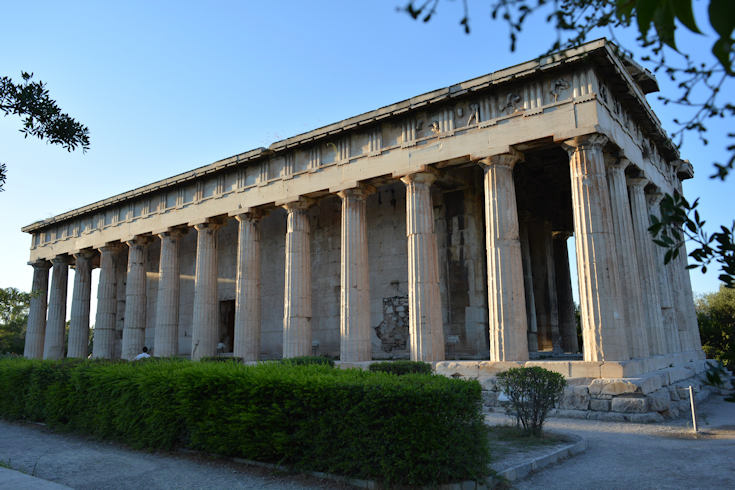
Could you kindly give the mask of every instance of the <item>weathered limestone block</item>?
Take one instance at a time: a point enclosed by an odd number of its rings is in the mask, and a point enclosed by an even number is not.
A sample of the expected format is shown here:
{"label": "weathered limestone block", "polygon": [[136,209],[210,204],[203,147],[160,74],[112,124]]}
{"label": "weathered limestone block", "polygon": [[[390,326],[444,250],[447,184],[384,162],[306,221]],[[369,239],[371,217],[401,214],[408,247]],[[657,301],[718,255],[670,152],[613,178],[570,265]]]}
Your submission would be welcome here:
{"label": "weathered limestone block", "polygon": [[604,411],[606,412],[610,410],[611,404],[611,400],[607,399],[591,398],[589,404],[589,409],[593,411]]}
{"label": "weathered limestone block", "polygon": [[498,391],[497,382],[497,378],[493,376],[482,376],[477,378],[477,379],[480,384],[483,391]]}
{"label": "weathered limestone block", "polygon": [[559,408],[565,409],[586,410],[589,408],[590,402],[590,397],[588,389],[586,386],[566,386],[559,405]]}
{"label": "weathered limestone block", "polygon": [[588,417],[589,420],[596,420],[610,422],[622,422],[626,421],[625,414],[621,413],[615,412],[593,411],[595,412],[589,412]]}
{"label": "weathered limestone block", "polygon": [[545,369],[561,374],[566,377],[571,376],[571,370],[569,362],[561,361],[547,362],[535,361],[528,361],[525,363],[525,367],[539,366]]}
{"label": "weathered limestone block", "polygon": [[679,401],[680,397],[676,387],[674,386],[668,386],[667,388],[669,392],[671,402],[672,401]]}
{"label": "weathered limestone block", "polygon": [[647,394],[649,410],[657,412],[663,412],[667,410],[671,407],[671,399],[669,391],[667,388],[662,388],[651,393]]}
{"label": "weathered limestone block", "polygon": [[619,396],[612,399],[611,410],[615,412],[630,413],[644,413],[648,411],[648,400],[644,397],[639,397]]}
{"label": "weathered limestone block", "polygon": [[639,386],[630,380],[624,379],[616,379],[597,379],[593,380],[589,387],[589,391],[592,396],[601,394],[610,395],[617,395],[629,393],[635,393],[639,390]]}
{"label": "weathered limestone block", "polygon": [[602,362],[573,361],[569,361],[570,371],[570,376],[574,378],[600,378]]}
{"label": "weathered limestone block", "polygon": [[662,415],[654,412],[649,412],[645,413],[624,413],[624,421],[635,423],[658,423],[663,422],[664,419]]}

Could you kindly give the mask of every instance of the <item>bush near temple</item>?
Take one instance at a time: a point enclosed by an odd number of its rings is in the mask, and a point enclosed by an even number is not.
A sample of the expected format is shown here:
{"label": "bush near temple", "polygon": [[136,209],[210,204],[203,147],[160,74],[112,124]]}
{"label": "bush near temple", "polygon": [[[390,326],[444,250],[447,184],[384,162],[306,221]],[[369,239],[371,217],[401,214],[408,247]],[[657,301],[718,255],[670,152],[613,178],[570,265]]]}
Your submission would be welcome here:
{"label": "bush near temple", "polygon": [[696,299],[696,311],[702,346],[707,358],[718,360],[731,371],[735,369],[735,289],[722,287],[716,292],[704,295]]}
{"label": "bush near temple", "polygon": [[474,382],[422,375],[393,376],[383,373],[334,369],[325,365],[290,365],[274,362],[248,366],[232,363],[196,363],[178,360],[149,360],[145,362],[82,361],[46,361],[0,358],[0,417],[44,422],[55,428],[121,441],[137,448],[160,449],[187,447],[211,453],[289,465],[297,469],[322,471],[379,480],[386,484],[422,485],[481,478],[489,473],[488,439],[481,412],[480,384]]}
{"label": "bush near temple", "polygon": [[530,433],[537,436],[541,434],[543,424],[549,411],[561,397],[566,381],[562,375],[537,366],[531,367],[512,368],[498,374],[498,384],[511,401],[508,410],[508,414],[516,416],[517,424]]}

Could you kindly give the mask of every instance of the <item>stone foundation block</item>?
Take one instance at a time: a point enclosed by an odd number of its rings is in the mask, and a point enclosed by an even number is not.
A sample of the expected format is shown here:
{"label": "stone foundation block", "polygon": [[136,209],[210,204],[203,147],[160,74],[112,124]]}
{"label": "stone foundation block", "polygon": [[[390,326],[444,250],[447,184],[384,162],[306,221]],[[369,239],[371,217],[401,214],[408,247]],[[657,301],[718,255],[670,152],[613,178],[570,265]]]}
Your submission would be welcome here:
{"label": "stone foundation block", "polygon": [[565,409],[582,410],[587,410],[589,406],[590,398],[588,390],[586,386],[567,386],[564,390],[559,406],[559,408]]}
{"label": "stone foundation block", "polygon": [[627,379],[614,379],[595,379],[589,386],[589,393],[592,395],[606,394],[607,395],[617,395],[637,392],[639,388],[638,385]]}
{"label": "stone foundation block", "polygon": [[483,391],[497,391],[498,387],[497,386],[497,377],[482,376],[477,378],[477,380],[480,384]]}
{"label": "stone foundation block", "polygon": [[676,387],[672,386],[670,386],[667,388],[669,392],[670,398],[673,401],[679,401],[680,399],[678,392]]}
{"label": "stone foundation block", "polygon": [[612,399],[611,410],[615,412],[628,413],[644,413],[648,411],[648,399],[641,397],[627,397],[619,396]]}
{"label": "stone foundation block", "polygon": [[483,390],[481,393],[482,401],[483,405],[486,406],[493,407],[498,405],[498,392],[494,391],[487,391]]}
{"label": "stone foundation block", "polygon": [[436,374],[452,377],[477,378],[479,375],[478,362],[470,361],[457,362],[447,361],[443,361],[434,363],[434,370]]}
{"label": "stone foundation block", "polygon": [[569,365],[570,375],[573,378],[601,378],[601,370],[602,362],[571,361],[567,364]]}
{"label": "stone foundation block", "polygon": [[669,390],[667,388],[663,388],[652,393],[648,394],[648,402],[649,410],[655,412],[662,412],[668,410],[671,406],[671,398]]}
{"label": "stone foundation block", "polygon": [[495,376],[499,373],[512,368],[524,367],[524,362],[502,362],[484,361],[476,362],[478,371],[476,375],[477,377],[485,376]]}
{"label": "stone foundation block", "polygon": [[560,409],[552,409],[549,413],[550,416],[555,417],[559,417],[579,419],[587,419],[589,412],[586,410]]}
{"label": "stone foundation block", "polygon": [[590,420],[608,421],[615,422],[622,422],[626,421],[624,413],[608,412],[590,412],[588,418]]}
{"label": "stone foundation block", "polygon": [[592,398],[594,399],[590,399],[589,406],[590,410],[595,411],[603,411],[605,412],[610,411],[611,404],[611,400],[603,399],[598,399]]}
{"label": "stone foundation block", "polygon": [[539,361],[528,361],[525,363],[525,367],[532,367],[537,366],[560,374],[566,378],[571,375],[570,362],[560,361],[549,362]]}

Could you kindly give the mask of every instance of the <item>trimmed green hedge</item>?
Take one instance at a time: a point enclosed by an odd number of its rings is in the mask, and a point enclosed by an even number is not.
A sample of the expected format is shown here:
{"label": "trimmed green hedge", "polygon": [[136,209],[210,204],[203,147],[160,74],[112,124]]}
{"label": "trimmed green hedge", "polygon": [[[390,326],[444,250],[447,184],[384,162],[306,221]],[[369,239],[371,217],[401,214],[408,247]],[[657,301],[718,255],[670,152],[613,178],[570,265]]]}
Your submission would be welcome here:
{"label": "trimmed green hedge", "polygon": [[147,362],[75,361],[58,362],[0,358],[0,417],[47,422],[51,427],[122,441],[136,448],[161,449],[187,447],[218,454],[290,465],[296,468],[321,471],[379,480],[388,484],[423,485],[482,478],[489,473],[488,437],[481,413],[480,384],[436,376],[408,375],[399,377],[381,373],[335,369],[325,365],[292,365],[275,362],[246,366],[233,363],[195,363],[173,360],[151,360]]}
{"label": "trimmed green hedge", "polygon": [[432,366],[428,363],[419,361],[401,360],[393,361],[381,362],[370,364],[369,370],[375,372],[382,372],[399,375],[412,374],[432,374]]}

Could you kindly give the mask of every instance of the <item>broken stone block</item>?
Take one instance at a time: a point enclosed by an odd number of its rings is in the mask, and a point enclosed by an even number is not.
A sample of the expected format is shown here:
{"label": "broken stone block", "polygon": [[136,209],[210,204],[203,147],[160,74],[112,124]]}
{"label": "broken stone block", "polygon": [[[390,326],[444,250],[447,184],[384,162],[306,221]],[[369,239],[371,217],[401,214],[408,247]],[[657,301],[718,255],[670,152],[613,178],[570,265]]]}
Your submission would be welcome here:
{"label": "broken stone block", "polygon": [[661,412],[669,409],[671,405],[671,399],[669,391],[667,388],[663,388],[652,393],[648,394],[648,402],[649,410],[656,412]]}
{"label": "broken stone block", "polygon": [[558,407],[564,409],[583,410],[587,410],[589,405],[590,398],[588,390],[586,386],[567,386],[564,390],[561,400]]}

